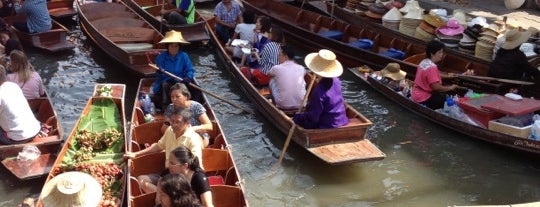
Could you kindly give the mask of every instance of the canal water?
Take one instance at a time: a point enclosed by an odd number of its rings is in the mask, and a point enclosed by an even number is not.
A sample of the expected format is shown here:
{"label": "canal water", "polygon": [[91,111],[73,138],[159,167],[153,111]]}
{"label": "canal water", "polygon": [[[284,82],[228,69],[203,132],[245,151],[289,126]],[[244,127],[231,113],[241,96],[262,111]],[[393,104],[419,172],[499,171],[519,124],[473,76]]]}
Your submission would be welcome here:
{"label": "canal water", "polygon": [[[246,188],[246,195],[251,206],[278,206],[407,207],[520,203],[540,201],[540,163],[537,158],[521,154],[483,142],[474,140],[465,135],[450,131],[406,110],[359,81],[346,70],[341,78],[345,100],[372,121],[373,125],[368,132],[368,138],[388,156],[385,160],[337,166],[329,166],[294,143],[289,146],[283,163],[276,171],[272,171],[272,166],[277,163],[286,135],[280,132],[260,114],[250,115],[211,97],[210,101],[224,129],[226,137],[231,145],[236,163]],[[37,50],[27,49],[32,63],[43,78],[66,135],[70,133],[92,91],[95,83],[120,83],[127,84],[126,116],[130,116],[139,78],[133,75],[109,57],[82,34],[78,26],[73,22],[71,38],[78,46],[71,51],[57,54],[47,54]],[[239,88],[222,63],[216,61],[216,51],[211,48],[200,48],[189,52],[196,71],[196,75],[202,87],[252,110],[256,110]],[[5,169],[0,167],[0,207],[15,207],[26,196],[37,197],[45,179],[20,182]],[[297,59],[302,60],[303,53]]]}

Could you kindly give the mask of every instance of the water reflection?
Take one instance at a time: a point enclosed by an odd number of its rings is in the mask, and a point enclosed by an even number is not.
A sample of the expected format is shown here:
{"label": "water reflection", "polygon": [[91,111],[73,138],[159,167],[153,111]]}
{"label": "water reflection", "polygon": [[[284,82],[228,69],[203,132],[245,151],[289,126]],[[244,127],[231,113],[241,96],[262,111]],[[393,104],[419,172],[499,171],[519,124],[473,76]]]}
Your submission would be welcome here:
{"label": "water reflection", "polygon": [[[273,172],[272,168],[280,154],[286,135],[280,132],[260,114],[250,115],[209,96],[211,103],[232,147],[236,163],[245,184],[250,206],[363,206],[367,207],[424,206],[446,206],[456,204],[498,204],[540,201],[540,164],[535,160],[481,141],[477,141],[429,122],[425,119],[406,110],[370,88],[367,84],[359,82],[346,70],[342,79],[345,100],[372,121],[373,125],[368,132],[368,138],[387,155],[386,160],[338,166],[328,166],[297,144],[290,144],[282,165]],[[46,85],[60,118],[65,134],[69,133],[89,97],[96,82],[124,83],[128,85],[126,105],[127,116],[131,116],[131,106],[139,78],[130,74],[87,40],[75,25],[72,35],[80,43],[73,51],[57,54],[44,54],[40,51],[28,50],[31,61],[45,80]],[[216,61],[215,51],[206,47],[189,52],[196,70],[196,76],[204,89],[211,91],[244,107],[256,111],[222,64]],[[43,179],[19,182],[2,167],[0,171],[0,207],[16,206],[26,195],[37,196],[43,184]]]}

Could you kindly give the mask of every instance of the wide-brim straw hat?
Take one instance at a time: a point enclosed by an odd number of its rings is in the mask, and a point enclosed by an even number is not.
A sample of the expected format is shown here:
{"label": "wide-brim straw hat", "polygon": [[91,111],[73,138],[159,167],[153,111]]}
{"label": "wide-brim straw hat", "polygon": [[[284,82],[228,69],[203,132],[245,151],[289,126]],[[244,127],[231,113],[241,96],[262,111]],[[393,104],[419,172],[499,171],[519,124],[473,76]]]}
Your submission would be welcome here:
{"label": "wide-brim straw hat", "polygon": [[167,32],[165,36],[159,43],[178,43],[189,44],[189,42],[188,42],[183,38],[182,33],[174,30],[170,30],[172,31]]}
{"label": "wide-brim straw hat", "polygon": [[464,28],[461,24],[459,24],[458,20],[454,19],[450,19],[445,26],[437,28],[437,32],[438,31],[443,34],[446,35],[450,36],[462,34],[463,33],[465,29]]}
{"label": "wide-brim straw hat", "polygon": [[44,206],[49,207],[75,207],[73,206],[82,207],[96,207],[101,201],[103,191],[98,181],[89,174],[76,171],[71,171],[60,174],[54,177],[45,184],[40,195]]}
{"label": "wide-brim straw hat", "polygon": [[501,48],[507,49],[511,49],[515,48],[519,46],[523,43],[527,41],[530,35],[530,32],[528,31],[520,31],[516,29],[508,31],[507,31],[504,36],[505,36],[505,41],[501,46]]}
{"label": "wide-brim straw hat", "polygon": [[526,0],[504,0],[505,7],[508,9],[517,9],[519,8],[523,5]]}
{"label": "wide-brim straw hat", "polygon": [[446,25],[446,23],[440,16],[434,15],[424,15],[424,21],[425,21],[429,24],[435,27],[441,27]]}
{"label": "wide-brim straw hat", "polygon": [[392,8],[391,10],[386,13],[386,14],[382,16],[382,20],[395,21],[401,21],[403,15],[401,13],[397,8]]}
{"label": "wide-brim straw hat", "polygon": [[343,68],[340,62],[336,58],[336,54],[331,51],[326,49],[322,49],[316,53],[311,53],[306,56],[304,60],[306,65],[311,71],[320,76],[330,78],[336,77],[340,76],[343,72]]}
{"label": "wide-brim straw hat", "polygon": [[380,71],[382,76],[398,81],[399,80],[403,80],[405,77],[407,73],[406,72],[401,70],[400,67],[401,66],[397,63],[389,63],[385,68]]}

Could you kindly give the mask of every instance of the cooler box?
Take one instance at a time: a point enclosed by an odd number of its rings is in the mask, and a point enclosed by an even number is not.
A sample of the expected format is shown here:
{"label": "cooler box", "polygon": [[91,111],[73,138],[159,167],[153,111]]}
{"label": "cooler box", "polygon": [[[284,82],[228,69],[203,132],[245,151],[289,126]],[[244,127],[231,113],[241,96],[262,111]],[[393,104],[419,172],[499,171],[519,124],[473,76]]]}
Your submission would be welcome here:
{"label": "cooler box", "polygon": [[459,105],[468,116],[475,121],[480,124],[487,128],[491,120],[499,119],[504,116],[504,114],[489,110],[481,107],[483,103],[484,104],[493,101],[497,99],[497,97],[491,96],[485,96],[483,97],[465,100],[460,100]]}
{"label": "cooler box", "polygon": [[523,127],[518,127],[501,123],[496,120],[492,120],[490,121],[489,122],[488,129],[505,134],[523,138],[529,138],[531,131],[532,125],[527,126]]}

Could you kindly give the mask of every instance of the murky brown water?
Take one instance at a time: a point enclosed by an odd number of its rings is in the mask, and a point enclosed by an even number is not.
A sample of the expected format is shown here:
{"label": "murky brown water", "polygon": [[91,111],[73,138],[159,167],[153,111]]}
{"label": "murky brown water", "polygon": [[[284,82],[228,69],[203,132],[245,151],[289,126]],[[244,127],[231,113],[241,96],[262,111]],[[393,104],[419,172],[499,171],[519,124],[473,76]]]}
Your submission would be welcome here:
{"label": "murky brown water", "polygon": [[[456,204],[501,204],[540,201],[540,166],[538,159],[516,154],[487,143],[477,141],[433,124],[395,104],[364,84],[358,83],[351,73],[346,72],[342,75],[344,94],[347,101],[375,124],[368,133],[370,138],[387,156],[385,160],[339,166],[328,166],[297,145],[290,145],[281,168],[274,174],[270,173],[272,165],[276,163],[286,136],[280,132],[260,114],[252,115],[243,113],[218,100],[210,98],[232,148],[238,168],[245,183],[248,199],[251,206],[362,206],[371,207],[446,206]],[[123,83],[128,85],[126,104],[132,104],[139,78],[129,74],[90,42],[89,43],[75,26],[73,36],[79,44],[74,50],[60,54],[44,54],[40,51],[27,50],[32,62],[43,77],[66,134],[70,132],[84,105],[90,96],[95,82]],[[203,88],[221,95],[249,109],[256,110],[221,64],[215,61],[214,51],[202,48],[190,53],[196,69],[196,75]],[[43,184],[43,179],[21,182],[0,167],[0,207],[14,207],[26,196],[37,197]],[[127,105],[126,110],[130,116],[131,106]]]}

